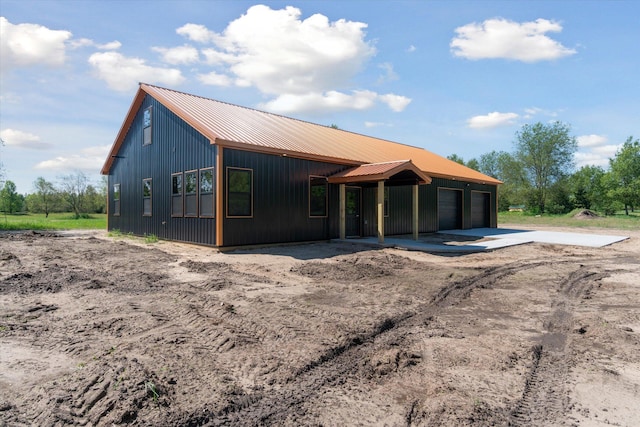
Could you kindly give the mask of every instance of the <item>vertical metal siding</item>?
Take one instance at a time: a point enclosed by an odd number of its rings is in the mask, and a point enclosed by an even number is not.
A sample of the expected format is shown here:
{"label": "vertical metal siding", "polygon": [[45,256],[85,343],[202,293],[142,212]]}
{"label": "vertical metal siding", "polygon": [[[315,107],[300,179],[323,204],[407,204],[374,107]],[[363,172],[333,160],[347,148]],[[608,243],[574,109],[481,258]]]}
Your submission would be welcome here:
{"label": "vertical metal siding", "polygon": [[[121,183],[121,216],[109,216],[109,230],[118,229],[123,232],[137,235],[154,234],[162,239],[193,242],[209,245],[215,245],[215,218],[195,218],[171,217],[171,173],[206,168],[215,166],[216,147],[211,145],[206,138],[151,97],[147,96],[139,110],[120,150],[109,175],[109,199],[112,204],[113,192],[113,184]],[[152,178],[152,217],[142,217],[142,180],[146,178]],[[142,146],[142,113],[149,106],[153,106],[152,115],[152,144]]]}
{"label": "vertical metal siding", "polygon": [[[337,222],[334,226],[331,217],[337,214],[333,193],[338,193],[329,185],[329,198],[330,216],[319,218],[309,217],[309,175],[328,176],[344,169],[345,166],[299,159],[283,156],[271,155],[231,149],[225,149],[224,168],[231,167],[253,169],[253,218],[224,218],[224,246],[320,240],[337,237]],[[221,188],[226,189],[226,182]]]}
{"label": "vertical metal siding", "polygon": [[[489,193],[491,200],[495,200],[496,194],[496,186],[477,184],[439,178],[433,178],[432,184],[419,185],[419,233],[435,232],[439,230],[438,215],[438,188],[462,189],[462,228],[472,228],[471,201],[471,191],[481,191]],[[412,199],[411,186],[389,186],[389,216],[385,218],[385,235],[391,235],[408,234],[412,232]],[[369,186],[363,188],[363,236],[375,236],[377,231],[376,224],[376,189]],[[490,227],[497,227],[497,215],[495,203],[491,203],[489,214]]]}

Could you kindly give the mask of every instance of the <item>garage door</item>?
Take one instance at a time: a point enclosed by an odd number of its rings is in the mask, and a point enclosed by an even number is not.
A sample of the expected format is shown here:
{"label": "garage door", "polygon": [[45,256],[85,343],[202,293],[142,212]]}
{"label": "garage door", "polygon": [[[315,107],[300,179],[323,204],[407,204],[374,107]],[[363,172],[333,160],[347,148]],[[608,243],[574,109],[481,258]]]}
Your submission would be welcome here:
{"label": "garage door", "polygon": [[439,189],[438,194],[438,208],[439,230],[443,230],[458,229],[462,228],[462,191],[458,190]]}
{"label": "garage door", "polygon": [[490,193],[472,192],[471,199],[472,197],[471,204],[472,226],[474,228],[479,228],[490,227]]}

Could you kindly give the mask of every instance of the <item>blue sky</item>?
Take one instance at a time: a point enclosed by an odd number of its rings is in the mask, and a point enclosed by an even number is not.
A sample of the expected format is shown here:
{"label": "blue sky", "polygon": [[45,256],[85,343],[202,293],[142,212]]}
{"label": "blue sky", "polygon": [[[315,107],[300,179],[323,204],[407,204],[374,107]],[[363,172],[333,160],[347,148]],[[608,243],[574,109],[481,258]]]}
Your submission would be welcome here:
{"label": "blue sky", "polygon": [[37,176],[57,183],[62,176],[80,169],[95,183],[100,179],[99,172],[141,81],[240,105],[247,106],[425,148],[443,156],[455,154],[467,160],[495,150],[512,152],[515,133],[523,124],[558,120],[570,125],[579,145],[575,164],[608,166],[608,159],[629,136],[640,137],[640,1],[311,1],[269,2],[223,1],[60,1],[0,0],[0,136],[4,142],[0,152],[6,178],[16,182],[19,193],[29,193]]}

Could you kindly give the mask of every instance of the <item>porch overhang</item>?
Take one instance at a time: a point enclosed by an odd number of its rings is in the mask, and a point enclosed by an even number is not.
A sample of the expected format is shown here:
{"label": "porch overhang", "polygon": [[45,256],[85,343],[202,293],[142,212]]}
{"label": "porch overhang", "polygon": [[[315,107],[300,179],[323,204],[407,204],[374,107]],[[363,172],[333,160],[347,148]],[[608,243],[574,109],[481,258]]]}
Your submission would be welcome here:
{"label": "porch overhang", "polygon": [[406,183],[427,184],[431,183],[432,179],[412,163],[411,160],[399,160],[399,161],[365,164],[357,166],[335,174],[328,177],[328,182],[332,184],[369,183],[383,181],[399,181]]}

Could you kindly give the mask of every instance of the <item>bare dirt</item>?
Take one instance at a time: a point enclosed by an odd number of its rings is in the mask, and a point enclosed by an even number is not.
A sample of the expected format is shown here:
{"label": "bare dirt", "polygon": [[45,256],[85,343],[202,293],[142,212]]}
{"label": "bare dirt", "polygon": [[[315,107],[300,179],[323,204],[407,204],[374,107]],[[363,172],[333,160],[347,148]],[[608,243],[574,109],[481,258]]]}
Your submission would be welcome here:
{"label": "bare dirt", "polygon": [[368,247],[354,243],[324,243],[264,248],[223,253],[210,248],[167,242],[145,245],[140,239],[108,238],[104,232],[0,233],[0,426],[115,425],[158,426],[277,425],[372,425],[405,426],[495,425],[528,426],[640,425],[640,231],[598,230],[603,234],[627,234],[632,238],[604,248],[526,244],[484,253],[443,255]]}

